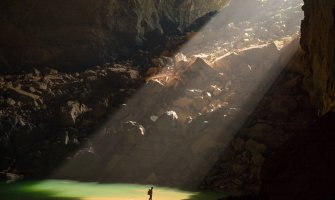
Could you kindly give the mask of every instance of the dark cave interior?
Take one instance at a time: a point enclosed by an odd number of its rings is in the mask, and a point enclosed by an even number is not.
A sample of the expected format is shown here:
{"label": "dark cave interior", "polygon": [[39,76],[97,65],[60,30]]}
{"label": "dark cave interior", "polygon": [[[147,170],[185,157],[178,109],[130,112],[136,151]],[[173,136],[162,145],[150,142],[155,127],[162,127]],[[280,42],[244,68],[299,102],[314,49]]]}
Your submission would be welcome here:
{"label": "dark cave interior", "polygon": [[[55,200],[75,200],[140,199],[136,195],[148,185],[155,185],[157,199],[170,199],[210,200],[223,199],[271,200],[294,199],[329,200],[335,198],[335,49],[335,0],[95,0],[23,0],[1,0],[0,8],[0,199]],[[49,188],[58,187],[64,192],[72,183],[52,182],[48,180],[70,180],[78,182],[78,193],[57,195],[57,191]],[[102,193],[119,187],[121,191],[135,196],[120,196],[118,192],[98,196],[88,194],[84,197],[79,195],[92,187]],[[171,195],[165,187],[176,188],[187,191],[202,191],[185,197],[182,192]],[[25,190],[33,187],[46,180],[41,191]],[[108,187],[108,184],[139,184],[128,188],[119,185]],[[217,197],[216,192],[226,195]],[[101,185],[88,185],[93,182]]]}

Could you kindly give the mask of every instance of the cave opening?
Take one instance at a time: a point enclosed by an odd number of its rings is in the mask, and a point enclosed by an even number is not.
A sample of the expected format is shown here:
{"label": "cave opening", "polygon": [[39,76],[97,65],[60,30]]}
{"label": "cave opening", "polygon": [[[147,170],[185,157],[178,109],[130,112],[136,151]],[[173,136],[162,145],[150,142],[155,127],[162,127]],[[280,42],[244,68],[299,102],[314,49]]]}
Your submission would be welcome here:
{"label": "cave opening", "polygon": [[[177,0],[173,6],[168,3],[111,3],[104,2],[82,5],[79,10],[72,10],[72,3],[58,5],[71,19],[64,28],[60,22],[67,16],[60,17],[55,11],[49,11],[51,16],[40,21],[34,18],[48,15],[39,9],[46,5],[37,3],[28,8],[39,13],[27,19],[24,29],[16,20],[7,18],[19,5],[12,6],[8,1],[3,1],[3,8],[13,8],[5,11],[1,19],[6,28],[0,39],[7,39],[1,49],[0,60],[6,75],[1,76],[1,128],[5,134],[0,138],[1,148],[1,177],[10,183],[19,180],[39,179],[42,181],[1,186],[5,198],[13,197],[12,188],[17,189],[29,199],[37,199],[33,192],[48,199],[106,199],[112,196],[118,199],[143,198],[149,185],[154,185],[157,196],[161,199],[217,199],[232,195],[258,195],[262,183],[261,176],[262,167],[269,156],[298,132],[310,126],[316,119],[315,108],[306,89],[304,52],[300,46],[300,25],[303,18],[302,0],[225,0],[206,5]],[[23,31],[30,31],[24,45],[19,39]],[[50,34],[49,26],[62,27]],[[179,188],[186,191],[168,189],[163,187]],[[55,181],[50,179],[73,180],[69,181]],[[126,24],[118,21],[121,16]],[[171,8],[177,10],[171,15]],[[210,193],[196,193],[200,190]]]}

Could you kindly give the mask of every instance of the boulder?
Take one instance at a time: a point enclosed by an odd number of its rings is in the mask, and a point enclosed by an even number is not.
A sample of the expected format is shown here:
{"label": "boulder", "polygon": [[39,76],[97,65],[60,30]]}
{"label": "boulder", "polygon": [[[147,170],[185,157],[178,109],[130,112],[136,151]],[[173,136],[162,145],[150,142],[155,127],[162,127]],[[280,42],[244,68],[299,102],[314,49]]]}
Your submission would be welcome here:
{"label": "boulder", "polygon": [[19,87],[8,87],[9,90],[13,97],[18,97],[16,98],[27,100],[38,101],[42,102],[43,101],[41,97],[40,96],[27,91],[23,90]]}
{"label": "boulder", "polygon": [[[266,63],[270,63],[272,66],[279,58],[279,51],[274,43],[271,43],[263,45],[253,46],[241,49],[235,52],[228,53],[218,58],[213,62],[213,66],[218,69],[224,73],[231,74],[235,71],[237,71],[237,67],[241,66],[245,66],[243,70],[246,70],[252,66],[260,67]],[[266,67],[271,67],[270,65]]]}
{"label": "boulder", "polygon": [[124,123],[122,127],[123,127],[123,130],[130,134],[140,135],[144,135],[145,133],[145,128],[140,124],[136,122],[132,121],[128,121]]}
{"label": "boulder", "polygon": [[6,183],[13,183],[21,180],[25,177],[22,175],[20,175],[12,173],[6,173]]}
{"label": "boulder", "polygon": [[178,133],[180,130],[180,123],[178,119],[178,114],[174,111],[168,111],[163,114],[164,115],[159,116],[159,117],[156,122],[155,121],[153,125],[151,128],[150,132],[156,134],[163,134],[161,135],[169,134],[173,135]]}
{"label": "boulder", "polygon": [[8,105],[13,106],[17,103],[16,102],[14,99],[10,98],[8,98],[6,102],[7,102]]}
{"label": "boulder", "polygon": [[78,117],[83,114],[90,110],[85,104],[82,104],[77,101],[68,101],[66,106],[63,106],[61,109],[61,121],[64,126],[74,125],[76,122]]}
{"label": "boulder", "polygon": [[143,93],[147,96],[154,96],[161,93],[165,88],[164,87],[163,83],[159,82],[161,81],[155,80],[149,80],[146,84],[143,89]]}
{"label": "boulder", "polygon": [[196,60],[190,65],[189,69],[185,72],[187,77],[187,73],[202,74],[204,75],[202,76],[211,75],[217,74],[217,73],[206,61],[201,58],[196,58]]}
{"label": "boulder", "polygon": [[273,63],[277,61],[279,58],[279,51],[277,47],[274,43],[270,43],[268,44],[262,45],[249,47],[249,48],[242,49],[238,54],[249,64],[258,65],[260,64],[266,60],[272,61]]}

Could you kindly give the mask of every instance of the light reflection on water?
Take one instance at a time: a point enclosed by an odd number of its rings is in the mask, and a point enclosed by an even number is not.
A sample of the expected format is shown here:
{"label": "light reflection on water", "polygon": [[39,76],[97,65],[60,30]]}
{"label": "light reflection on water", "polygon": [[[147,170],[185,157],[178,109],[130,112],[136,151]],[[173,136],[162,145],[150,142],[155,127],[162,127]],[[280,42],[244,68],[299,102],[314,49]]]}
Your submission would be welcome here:
{"label": "light reflection on water", "polygon": [[[27,182],[12,184],[0,185],[0,199],[7,200],[143,200],[148,199],[147,191],[152,185],[122,184],[110,184],[88,183],[84,183],[72,181],[54,180],[45,180],[47,181],[33,182]],[[198,200],[202,199],[211,200],[215,200],[226,196],[222,193],[203,193],[184,191],[170,188],[154,186],[153,200]]]}

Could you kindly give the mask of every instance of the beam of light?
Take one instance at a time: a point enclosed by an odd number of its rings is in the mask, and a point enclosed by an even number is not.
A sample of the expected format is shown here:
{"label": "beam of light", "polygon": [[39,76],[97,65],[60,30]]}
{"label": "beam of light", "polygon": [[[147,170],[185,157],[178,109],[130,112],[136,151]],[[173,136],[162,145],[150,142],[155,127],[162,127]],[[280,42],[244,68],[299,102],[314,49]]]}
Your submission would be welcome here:
{"label": "beam of light", "polygon": [[162,71],[147,79],[147,84],[142,88],[94,134],[89,143],[61,166],[52,176],[58,178],[110,182],[137,183],[169,185],[176,187],[197,187],[207,174],[220,155],[227,147],[247,118],[253,111],[259,101],[280,73],[285,63],[293,54],[295,50],[285,51],[284,58],[280,49],[298,36],[300,20],[302,19],[301,0],[288,1],[284,0],[237,0],[231,1],[231,5],[218,14],[198,33],[189,33],[190,41],[172,58],[161,56],[158,60],[162,65],[156,68]]}

